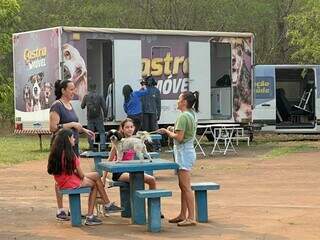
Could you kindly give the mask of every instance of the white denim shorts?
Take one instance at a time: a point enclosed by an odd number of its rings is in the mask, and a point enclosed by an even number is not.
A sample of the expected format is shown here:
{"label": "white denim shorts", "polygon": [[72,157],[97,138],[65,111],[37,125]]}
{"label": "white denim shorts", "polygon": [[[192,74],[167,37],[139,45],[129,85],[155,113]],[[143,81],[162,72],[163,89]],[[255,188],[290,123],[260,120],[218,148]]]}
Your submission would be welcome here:
{"label": "white denim shorts", "polygon": [[179,169],[186,170],[190,171],[192,168],[196,160],[196,154],[193,142],[193,139],[183,143],[179,143],[175,141],[174,148],[174,152],[175,162],[179,165]]}

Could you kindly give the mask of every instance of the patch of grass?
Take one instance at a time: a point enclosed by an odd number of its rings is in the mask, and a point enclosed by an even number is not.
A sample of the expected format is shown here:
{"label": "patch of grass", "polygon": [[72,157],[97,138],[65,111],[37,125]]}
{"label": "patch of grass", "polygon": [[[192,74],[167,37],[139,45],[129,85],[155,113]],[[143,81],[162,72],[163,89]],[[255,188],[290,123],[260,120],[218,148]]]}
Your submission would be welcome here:
{"label": "patch of grass", "polygon": [[[5,136],[0,136],[0,150],[1,148],[0,157],[0,166],[7,166],[27,161],[36,160],[40,160],[47,159],[49,154],[50,136],[42,136],[42,144],[44,150],[40,151],[39,137],[37,136],[10,135]],[[80,143],[80,148],[83,149],[88,147],[87,143],[86,138],[81,138]]]}
{"label": "patch of grass", "polygon": [[269,152],[265,155],[265,158],[270,158],[277,157],[290,154],[291,153],[303,152],[307,152],[314,151],[319,149],[318,147],[306,144],[300,144],[302,145],[284,146],[279,146],[275,147]]}
{"label": "patch of grass", "polygon": [[10,136],[0,137],[0,147],[1,151],[0,160],[0,165],[5,166],[20,163],[26,161],[35,160],[39,160],[47,158],[49,151],[49,147],[50,141],[48,137],[42,137],[43,151],[40,151],[40,147],[39,140],[38,136],[20,136],[12,135]]}

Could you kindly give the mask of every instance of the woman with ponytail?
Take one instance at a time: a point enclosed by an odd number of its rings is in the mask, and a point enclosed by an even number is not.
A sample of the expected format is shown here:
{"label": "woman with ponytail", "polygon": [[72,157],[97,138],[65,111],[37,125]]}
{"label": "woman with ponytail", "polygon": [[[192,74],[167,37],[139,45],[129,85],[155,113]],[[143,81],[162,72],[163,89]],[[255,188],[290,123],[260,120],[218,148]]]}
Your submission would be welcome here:
{"label": "woman with ponytail", "polygon": [[178,216],[168,221],[171,223],[177,223],[178,226],[192,226],[196,225],[196,221],[194,219],[194,200],[191,185],[191,175],[190,173],[196,159],[196,154],[194,146],[194,141],[197,128],[197,123],[196,112],[198,112],[199,100],[199,92],[184,92],[180,94],[177,104],[177,107],[181,112],[175,123],[174,128],[170,129],[165,129],[163,128],[158,130],[160,133],[165,134],[174,140],[174,154],[175,160],[179,167],[178,173],[179,187],[181,191],[181,209]]}

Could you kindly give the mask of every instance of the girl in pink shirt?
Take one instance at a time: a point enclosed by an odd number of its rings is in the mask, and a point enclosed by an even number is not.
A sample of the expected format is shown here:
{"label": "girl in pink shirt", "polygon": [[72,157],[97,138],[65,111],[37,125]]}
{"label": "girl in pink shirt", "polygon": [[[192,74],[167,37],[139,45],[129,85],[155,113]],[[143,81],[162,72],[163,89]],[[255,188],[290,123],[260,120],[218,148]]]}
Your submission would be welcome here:
{"label": "girl in pink shirt", "polygon": [[[135,127],[132,119],[128,118],[125,118],[120,124],[119,130],[123,135],[125,137],[132,137],[135,131]],[[113,173],[112,180],[114,181],[118,181],[129,182],[129,173]],[[144,182],[149,185],[149,189],[156,189],[156,184],[155,177],[147,174],[144,174]],[[129,161],[134,159],[135,155],[135,154],[134,150],[131,150],[131,149],[124,153],[123,157],[123,161]],[[111,161],[116,160],[116,150],[114,146],[112,146],[109,156],[108,160]],[[104,178],[105,179],[107,174],[105,171],[103,179]]]}
{"label": "girl in pink shirt", "polygon": [[83,187],[91,187],[91,190],[88,201],[88,214],[85,223],[87,225],[95,225],[102,224],[102,221],[93,215],[94,205],[97,193],[98,191],[105,204],[103,209],[107,212],[118,212],[122,210],[113,203],[110,202],[99,175],[97,172],[92,172],[84,174],[80,166],[80,161],[78,156],[74,153],[73,148],[75,144],[75,139],[71,129],[61,129],[57,133],[50,151],[48,162],[47,170],[50,175],[53,175],[59,189],[71,189]]}

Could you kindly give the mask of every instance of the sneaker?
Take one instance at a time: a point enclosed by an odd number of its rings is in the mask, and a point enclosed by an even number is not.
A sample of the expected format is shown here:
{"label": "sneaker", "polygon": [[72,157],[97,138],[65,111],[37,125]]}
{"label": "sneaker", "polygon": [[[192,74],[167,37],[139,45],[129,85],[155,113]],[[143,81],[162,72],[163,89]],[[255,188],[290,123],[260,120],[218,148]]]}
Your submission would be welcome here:
{"label": "sneaker", "polygon": [[123,208],[116,206],[114,202],[113,201],[109,207],[105,206],[104,205],[104,209],[107,214],[110,213],[120,212],[124,210]]}
{"label": "sneaker", "polygon": [[184,221],[176,223],[178,224],[176,225],[182,227],[189,226],[193,226],[197,225],[196,221],[195,221],[192,219],[185,219]]}
{"label": "sneaker", "polygon": [[[81,218],[84,219],[86,218],[86,215],[82,214],[81,213]],[[72,216],[71,215],[71,213],[69,209],[68,211],[68,217]]]}
{"label": "sneaker", "polygon": [[86,225],[91,226],[96,225],[100,225],[102,224],[102,220],[99,219],[95,216],[91,217],[90,219],[90,217],[86,217],[85,224]]}
{"label": "sneaker", "polygon": [[65,211],[62,211],[58,214],[56,214],[56,219],[59,221],[69,221],[70,219],[66,213]]}

